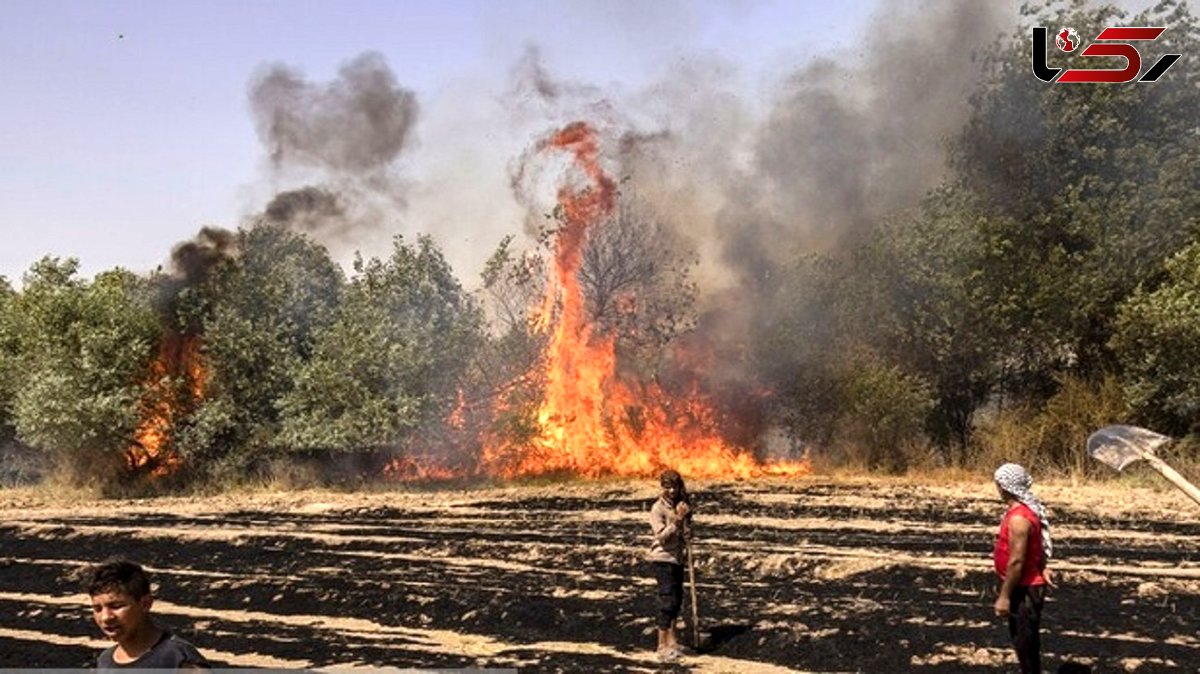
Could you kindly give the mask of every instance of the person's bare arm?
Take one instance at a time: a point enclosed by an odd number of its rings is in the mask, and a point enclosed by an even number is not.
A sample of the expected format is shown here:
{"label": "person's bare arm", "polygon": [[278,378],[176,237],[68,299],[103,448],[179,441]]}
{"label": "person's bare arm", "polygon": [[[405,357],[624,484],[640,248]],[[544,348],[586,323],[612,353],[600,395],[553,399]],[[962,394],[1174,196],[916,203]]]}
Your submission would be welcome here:
{"label": "person's bare arm", "polygon": [[1030,521],[1019,515],[1015,515],[1009,519],[1008,528],[1009,556],[1004,580],[994,607],[997,616],[1004,617],[1009,615],[1011,607],[1011,598],[1013,590],[1018,584],[1027,553],[1028,547],[1028,539],[1031,529]]}

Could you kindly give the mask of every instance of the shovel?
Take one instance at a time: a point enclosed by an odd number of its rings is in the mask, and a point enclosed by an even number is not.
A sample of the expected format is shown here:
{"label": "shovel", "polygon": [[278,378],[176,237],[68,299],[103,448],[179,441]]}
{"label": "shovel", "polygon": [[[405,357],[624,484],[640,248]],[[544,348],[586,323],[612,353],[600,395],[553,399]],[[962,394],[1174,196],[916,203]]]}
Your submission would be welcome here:
{"label": "shovel", "polygon": [[1155,450],[1172,441],[1170,437],[1140,427],[1124,425],[1115,425],[1101,428],[1087,439],[1087,451],[1090,456],[1121,472],[1128,465],[1139,460],[1143,460],[1200,505],[1200,490],[1172,468],[1155,455]]}

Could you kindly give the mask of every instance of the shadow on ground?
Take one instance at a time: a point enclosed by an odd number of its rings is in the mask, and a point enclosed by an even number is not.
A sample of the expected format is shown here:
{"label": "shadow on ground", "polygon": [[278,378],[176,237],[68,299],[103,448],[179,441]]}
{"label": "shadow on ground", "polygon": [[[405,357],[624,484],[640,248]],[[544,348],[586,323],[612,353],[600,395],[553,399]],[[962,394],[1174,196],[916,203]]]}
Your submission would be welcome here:
{"label": "shadow on ground", "polygon": [[[162,611],[162,621],[205,650],[238,655],[256,654],[317,667],[350,664],[395,667],[519,667],[524,671],[625,671],[660,667],[650,658],[655,600],[648,570],[641,560],[649,502],[626,497],[495,499],[483,493],[480,500],[437,513],[394,506],[309,514],[249,510],[217,516],[176,516],[168,512],[132,517],[63,517],[0,524],[0,667],[78,667],[96,651],[75,641],[97,636],[71,575],[81,563],[120,553],[155,568],[160,598],[187,611]],[[993,580],[985,565],[998,512],[992,502],[974,500],[880,499],[876,488],[862,507],[826,503],[861,488],[818,485],[736,485],[699,492],[698,595],[703,639],[700,653],[814,671],[967,673],[1006,671],[995,659],[1007,649],[1005,628],[990,616]],[[1047,604],[1045,649],[1050,672],[1064,658],[1080,658],[1102,671],[1124,671],[1131,660],[1145,661],[1137,672],[1195,671],[1200,602],[1195,582],[1148,589],[1146,579],[1115,574],[1100,579],[1069,576]],[[1097,559],[1113,565],[1190,563],[1200,557],[1200,525],[1139,519],[1136,530],[1160,535],[1117,546],[1098,534],[1115,524],[1065,509],[1057,522],[1088,533],[1060,541],[1062,559]],[[810,530],[770,526],[771,519],[824,518],[844,526]],[[963,525],[938,532],[927,525],[933,522]],[[904,524],[885,532],[870,526],[881,522]],[[754,498],[767,490],[784,506]],[[586,511],[626,517],[579,518]],[[575,653],[556,645],[566,642],[582,644]],[[968,570],[941,560],[969,561]],[[457,644],[448,633],[470,636]]]}

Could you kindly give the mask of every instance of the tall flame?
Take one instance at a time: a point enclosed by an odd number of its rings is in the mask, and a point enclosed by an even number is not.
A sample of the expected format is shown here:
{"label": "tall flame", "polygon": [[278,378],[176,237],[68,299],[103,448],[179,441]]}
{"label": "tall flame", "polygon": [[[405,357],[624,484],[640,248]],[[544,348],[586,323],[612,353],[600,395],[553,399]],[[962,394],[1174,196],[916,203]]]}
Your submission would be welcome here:
{"label": "tall flame", "polygon": [[558,214],[561,222],[556,241],[550,283],[534,324],[552,329],[544,362],[545,396],[536,414],[541,433],[528,443],[487,441],[482,456],[485,471],[502,477],[563,472],[587,476],[650,476],[669,466],[690,477],[748,477],[765,474],[796,475],[809,471],[806,462],[761,463],[751,452],[729,445],[720,435],[713,407],[695,388],[687,397],[674,397],[657,384],[626,381],[617,374],[614,336],[595,334],[586,316],[585,299],[577,276],[590,231],[600,225],[613,210],[617,197],[616,185],[600,166],[600,146],[595,129],[578,121],[559,130],[542,143],[539,149],[567,152],[587,180],[583,187],[563,186],[558,193]]}
{"label": "tall flame", "polygon": [[[146,385],[147,391],[142,403],[141,419],[135,433],[135,443],[125,451],[126,464],[132,473],[144,472],[154,477],[162,477],[175,473],[183,463],[172,445],[174,426],[196,401],[202,399],[208,376],[204,367],[199,338],[194,335],[167,334],[162,340],[155,360],[151,363]],[[182,376],[190,400],[184,399],[177,385]]]}

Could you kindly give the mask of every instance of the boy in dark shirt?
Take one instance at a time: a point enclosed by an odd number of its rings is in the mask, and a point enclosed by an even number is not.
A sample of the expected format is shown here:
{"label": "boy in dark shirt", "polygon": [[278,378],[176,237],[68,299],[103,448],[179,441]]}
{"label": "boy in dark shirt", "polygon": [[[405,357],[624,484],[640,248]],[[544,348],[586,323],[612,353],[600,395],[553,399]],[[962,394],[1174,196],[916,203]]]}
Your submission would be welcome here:
{"label": "boy in dark shirt", "polygon": [[84,588],[90,598],[94,621],[104,634],[117,643],[97,656],[96,667],[97,671],[114,671],[127,668],[148,669],[209,669],[210,665],[192,645],[156,625],[150,615],[153,598],[148,577],[140,566],[126,560],[117,559],[105,562],[90,569],[85,578]]}

